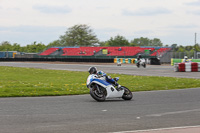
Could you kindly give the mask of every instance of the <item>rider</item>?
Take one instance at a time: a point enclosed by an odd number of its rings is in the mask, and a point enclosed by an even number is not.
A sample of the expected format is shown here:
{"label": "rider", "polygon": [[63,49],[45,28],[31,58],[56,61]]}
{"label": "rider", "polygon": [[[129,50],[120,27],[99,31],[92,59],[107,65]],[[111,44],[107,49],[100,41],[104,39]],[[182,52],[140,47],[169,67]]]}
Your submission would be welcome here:
{"label": "rider", "polygon": [[138,54],[137,59],[137,64],[140,63],[142,57],[141,54]]}
{"label": "rider", "polygon": [[137,58],[137,62],[138,60],[139,62],[142,57],[141,54],[138,54]]}
{"label": "rider", "polygon": [[107,74],[102,71],[97,71],[97,68],[95,67],[90,67],[88,70],[89,73],[92,74],[96,74],[97,76],[97,78],[105,77],[105,80],[110,83],[115,85],[116,87],[117,85],[117,89],[118,89],[122,86],[118,84],[116,80],[111,78],[112,77],[105,75]]}
{"label": "rider", "polygon": [[189,61],[187,56],[184,56],[183,62],[191,62]]}

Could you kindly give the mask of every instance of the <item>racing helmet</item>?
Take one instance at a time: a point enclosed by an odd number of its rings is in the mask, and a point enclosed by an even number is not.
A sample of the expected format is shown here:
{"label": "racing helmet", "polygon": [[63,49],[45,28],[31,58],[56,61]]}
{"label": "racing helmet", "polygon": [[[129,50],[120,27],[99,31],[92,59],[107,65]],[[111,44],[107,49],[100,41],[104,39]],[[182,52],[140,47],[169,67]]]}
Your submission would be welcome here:
{"label": "racing helmet", "polygon": [[141,54],[138,54],[138,58],[141,58],[142,57]]}
{"label": "racing helmet", "polygon": [[186,56],[184,56],[184,59],[188,59],[188,57]]}
{"label": "racing helmet", "polygon": [[95,67],[90,67],[88,70],[89,73],[92,74],[96,74],[97,72],[97,68]]}

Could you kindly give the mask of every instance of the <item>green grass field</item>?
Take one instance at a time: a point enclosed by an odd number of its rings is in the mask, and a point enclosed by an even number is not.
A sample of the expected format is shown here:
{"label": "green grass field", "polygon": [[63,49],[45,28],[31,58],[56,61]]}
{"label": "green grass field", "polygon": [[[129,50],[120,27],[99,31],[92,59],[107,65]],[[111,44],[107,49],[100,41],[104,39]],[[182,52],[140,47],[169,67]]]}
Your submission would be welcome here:
{"label": "green grass field", "polygon": [[[59,70],[50,70],[40,69],[28,68],[6,67],[0,66],[0,97],[9,97],[32,96],[50,96],[67,95],[71,95],[88,94],[89,90],[86,86],[86,80],[89,72],[79,72]],[[107,74],[113,77],[120,77],[119,84],[123,85],[127,87],[132,91],[144,91],[161,90],[178,89],[191,88],[200,87],[200,79],[177,78],[167,77],[145,76],[135,76],[120,74]]]}

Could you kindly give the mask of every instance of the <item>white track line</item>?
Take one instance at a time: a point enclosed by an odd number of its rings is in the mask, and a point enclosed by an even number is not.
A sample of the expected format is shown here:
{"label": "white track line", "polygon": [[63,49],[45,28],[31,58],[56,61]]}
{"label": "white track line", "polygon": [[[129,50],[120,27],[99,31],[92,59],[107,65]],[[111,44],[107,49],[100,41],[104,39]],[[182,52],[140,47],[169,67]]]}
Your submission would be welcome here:
{"label": "white track line", "polygon": [[186,110],[182,111],[168,112],[157,114],[153,114],[147,115],[145,116],[152,117],[157,117],[166,115],[179,114],[184,113],[193,112],[200,111],[200,109],[195,109],[191,110]]}
{"label": "white track line", "polygon": [[195,125],[197,126],[189,126],[177,127],[163,128],[154,129],[140,130],[127,131],[113,132],[109,132],[112,133],[135,133],[144,132],[157,131],[167,130],[180,129],[192,128],[196,128],[199,127],[200,129],[200,125]]}

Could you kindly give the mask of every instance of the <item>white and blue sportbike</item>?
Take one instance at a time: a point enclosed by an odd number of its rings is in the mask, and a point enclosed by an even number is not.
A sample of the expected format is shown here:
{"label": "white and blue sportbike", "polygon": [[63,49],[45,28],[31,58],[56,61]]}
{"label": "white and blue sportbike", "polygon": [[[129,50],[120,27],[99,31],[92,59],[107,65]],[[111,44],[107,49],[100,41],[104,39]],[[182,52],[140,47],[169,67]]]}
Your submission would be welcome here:
{"label": "white and blue sportbike", "polygon": [[[91,97],[97,101],[101,102],[107,100],[105,99],[117,98],[121,98],[125,100],[131,100],[133,96],[132,97],[132,92],[127,88],[123,86],[122,86],[119,88],[115,87],[115,85],[110,83],[106,81],[105,77],[101,77],[99,78],[96,74],[92,74],[88,76],[87,81],[87,87],[90,89],[90,93]],[[119,79],[120,78],[115,78],[113,79],[117,82]]]}

